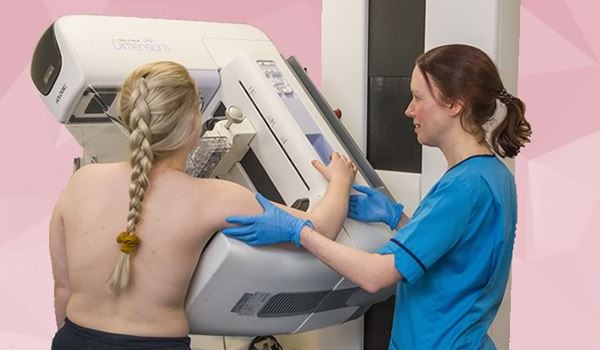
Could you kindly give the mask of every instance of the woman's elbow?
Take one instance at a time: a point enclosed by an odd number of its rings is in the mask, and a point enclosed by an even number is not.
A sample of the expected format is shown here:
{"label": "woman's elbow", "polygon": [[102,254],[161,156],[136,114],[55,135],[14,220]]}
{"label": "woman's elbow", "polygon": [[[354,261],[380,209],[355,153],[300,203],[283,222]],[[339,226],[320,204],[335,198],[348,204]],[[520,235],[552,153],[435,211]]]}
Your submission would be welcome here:
{"label": "woman's elbow", "polygon": [[313,223],[315,226],[315,230],[321,234],[323,236],[331,240],[335,241],[337,238],[342,229],[342,226],[340,225],[323,224],[322,222],[317,222],[310,219]]}
{"label": "woman's elbow", "polygon": [[315,229],[323,235],[330,239],[335,240],[341,231],[345,220],[341,220],[339,221],[331,217],[326,217],[319,215],[316,213],[309,213],[308,219],[315,225]]}
{"label": "woman's elbow", "polygon": [[340,229],[334,229],[336,228],[328,230],[326,233],[323,233],[323,237],[324,236],[333,241],[337,241],[336,240],[338,236],[341,231],[341,227]]}

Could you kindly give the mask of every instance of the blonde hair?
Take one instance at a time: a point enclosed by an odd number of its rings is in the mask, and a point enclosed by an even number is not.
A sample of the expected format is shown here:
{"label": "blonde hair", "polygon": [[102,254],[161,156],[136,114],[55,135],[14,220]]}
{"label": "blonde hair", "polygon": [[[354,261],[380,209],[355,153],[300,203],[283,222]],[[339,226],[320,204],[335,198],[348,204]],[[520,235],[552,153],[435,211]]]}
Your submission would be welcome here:
{"label": "blonde hair", "polygon": [[130,254],[134,253],[139,241],[135,232],[142,213],[142,204],[148,185],[153,162],[165,158],[189,143],[200,127],[200,107],[199,94],[194,81],[184,67],[176,63],[164,61],[142,65],[132,72],[122,85],[117,101],[120,118],[129,131],[130,163],[132,170],[130,179],[129,194],[130,199],[126,230],[117,236],[117,241],[121,246],[121,254],[108,282],[112,291],[116,293],[128,287],[130,271]]}

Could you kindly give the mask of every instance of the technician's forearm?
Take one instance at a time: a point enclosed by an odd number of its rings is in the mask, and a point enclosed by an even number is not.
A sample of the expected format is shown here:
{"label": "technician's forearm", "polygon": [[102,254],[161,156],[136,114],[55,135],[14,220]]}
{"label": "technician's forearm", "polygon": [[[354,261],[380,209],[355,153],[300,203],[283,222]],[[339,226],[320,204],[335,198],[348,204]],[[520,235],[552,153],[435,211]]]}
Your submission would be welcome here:
{"label": "technician's forearm", "polygon": [[393,255],[382,255],[370,253],[349,247],[326,238],[319,233],[313,230],[308,227],[304,227],[301,233],[301,242],[302,246],[330,267],[363,289],[371,293],[375,293],[383,288],[391,285],[402,278],[395,268]]}
{"label": "technician's forearm", "polygon": [[395,230],[397,231],[398,230],[403,227],[407,223],[410,218],[404,213],[402,213],[402,215]]}

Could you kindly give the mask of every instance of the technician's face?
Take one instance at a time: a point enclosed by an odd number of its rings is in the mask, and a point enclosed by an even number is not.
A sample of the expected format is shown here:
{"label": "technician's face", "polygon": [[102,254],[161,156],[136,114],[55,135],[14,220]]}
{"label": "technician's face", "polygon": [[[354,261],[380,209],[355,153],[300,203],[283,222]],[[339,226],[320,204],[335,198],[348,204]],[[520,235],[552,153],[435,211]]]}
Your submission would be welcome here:
{"label": "technician's face", "polygon": [[419,68],[415,67],[413,71],[410,86],[412,95],[412,99],[405,112],[406,116],[413,120],[414,128],[419,143],[430,146],[439,146],[444,133],[449,128],[451,120],[447,116],[446,109],[439,104],[434,95],[439,96],[440,92],[431,78],[430,79],[432,90],[430,90],[424,77]]}

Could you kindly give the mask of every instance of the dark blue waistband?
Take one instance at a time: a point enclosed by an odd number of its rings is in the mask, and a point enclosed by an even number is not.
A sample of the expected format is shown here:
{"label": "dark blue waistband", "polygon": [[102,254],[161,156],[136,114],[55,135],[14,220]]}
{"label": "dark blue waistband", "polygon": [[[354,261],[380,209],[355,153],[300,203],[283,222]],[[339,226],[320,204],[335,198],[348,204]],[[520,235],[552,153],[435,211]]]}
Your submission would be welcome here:
{"label": "dark blue waistband", "polygon": [[154,344],[158,345],[177,344],[190,346],[191,341],[191,337],[153,337],[139,336],[101,331],[80,326],[65,318],[64,330],[74,335],[80,336],[88,339],[107,344],[116,345],[122,345],[126,344],[133,345]]}

